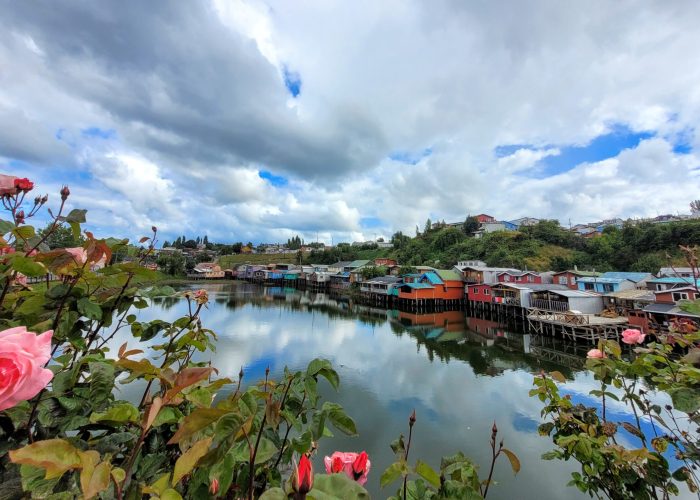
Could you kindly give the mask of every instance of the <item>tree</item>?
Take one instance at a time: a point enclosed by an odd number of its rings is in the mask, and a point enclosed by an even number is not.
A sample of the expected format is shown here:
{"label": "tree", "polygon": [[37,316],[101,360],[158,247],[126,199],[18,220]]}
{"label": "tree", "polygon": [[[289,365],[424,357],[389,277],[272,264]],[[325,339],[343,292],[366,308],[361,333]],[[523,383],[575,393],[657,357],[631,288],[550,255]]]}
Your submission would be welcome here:
{"label": "tree", "polygon": [[696,200],[693,200],[690,204],[690,209],[692,214],[695,214],[700,213],[700,199]]}
{"label": "tree", "polygon": [[162,253],[158,256],[157,263],[161,271],[172,276],[180,276],[185,274],[185,258],[183,254],[179,252],[173,252],[171,253]]}
{"label": "tree", "polygon": [[464,224],[462,226],[462,232],[468,236],[469,236],[476,232],[480,228],[480,224],[477,218],[473,216],[468,215],[465,220]]}
{"label": "tree", "polygon": [[49,247],[50,249],[75,247],[82,246],[85,241],[84,235],[80,234],[76,237],[70,226],[57,225],[52,232],[50,223],[46,228],[40,230],[39,235],[43,237],[48,232],[50,232],[45,242]]}
{"label": "tree", "polygon": [[431,229],[432,228],[432,224],[430,218],[428,218],[425,224],[424,233],[428,233]]}

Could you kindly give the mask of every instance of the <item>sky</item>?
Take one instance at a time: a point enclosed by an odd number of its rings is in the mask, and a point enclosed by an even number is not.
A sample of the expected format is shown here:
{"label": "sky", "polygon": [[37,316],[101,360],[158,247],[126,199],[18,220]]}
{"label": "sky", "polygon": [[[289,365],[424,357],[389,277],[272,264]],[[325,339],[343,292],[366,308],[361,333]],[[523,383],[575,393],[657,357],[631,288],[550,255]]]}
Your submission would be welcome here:
{"label": "sky", "polygon": [[88,209],[88,228],[98,235],[137,238],[157,225],[163,239],[208,235],[209,241],[277,242],[298,234],[307,241],[331,243],[369,240],[401,230],[410,235],[428,219],[460,222],[469,214],[487,213],[502,220],[530,217],[559,219],[563,224],[688,212],[688,203],[700,195],[700,30],[700,3],[692,0],[636,2],[493,1],[487,2],[388,0],[380,2],[225,0],[155,3],[57,0],[50,3],[0,0],[0,128],[0,172],[34,179],[39,192],[48,192],[55,204],[61,184],[71,186],[71,207]]}

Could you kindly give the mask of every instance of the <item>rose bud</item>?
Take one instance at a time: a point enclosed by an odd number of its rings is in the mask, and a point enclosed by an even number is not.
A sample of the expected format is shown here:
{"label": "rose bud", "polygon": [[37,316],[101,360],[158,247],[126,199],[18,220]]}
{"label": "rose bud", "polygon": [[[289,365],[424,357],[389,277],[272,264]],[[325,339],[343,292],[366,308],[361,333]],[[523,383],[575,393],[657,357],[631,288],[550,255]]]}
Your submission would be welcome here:
{"label": "rose bud", "polygon": [[304,497],[313,487],[313,469],[310,461],[306,455],[302,455],[294,474],[293,487],[294,491],[298,493]]}
{"label": "rose bud", "polygon": [[70,191],[68,186],[66,185],[64,185],[60,191],[60,193],[62,201],[65,201],[68,197],[70,195]]}

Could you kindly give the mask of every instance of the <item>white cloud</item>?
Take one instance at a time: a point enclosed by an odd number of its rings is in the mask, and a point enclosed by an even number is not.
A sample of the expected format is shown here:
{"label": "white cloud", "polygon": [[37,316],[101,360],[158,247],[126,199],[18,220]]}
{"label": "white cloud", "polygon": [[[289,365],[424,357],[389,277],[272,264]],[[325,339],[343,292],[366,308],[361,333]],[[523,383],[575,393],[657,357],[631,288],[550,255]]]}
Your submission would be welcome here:
{"label": "white cloud", "polygon": [[[0,157],[52,169],[50,180],[56,183],[60,173],[91,172],[93,180],[77,179],[72,187],[100,193],[85,196],[93,223],[122,232],[151,222],[176,234],[195,230],[227,240],[283,240],[292,235],[338,241],[369,238],[399,230],[410,233],[427,218],[461,220],[469,213],[487,212],[505,220],[527,215],[580,222],[609,216],[636,217],[687,211],[687,201],[696,197],[700,115],[700,34],[692,22],[700,13],[696,2],[638,5],[632,2],[588,4],[466,4],[445,0],[427,4],[411,1],[308,2],[302,6],[287,2],[255,0],[213,0],[212,6],[178,4],[164,10],[114,9],[75,4],[56,5],[53,18],[22,3],[7,9],[9,29],[0,38],[0,123],[9,135],[0,142]],[[620,126],[656,134],[634,147],[602,160],[579,164],[549,177],[541,162],[566,154],[567,146],[582,146]],[[299,73],[303,90],[295,100],[285,91],[282,73],[284,66]],[[395,151],[422,151],[429,147],[433,152],[413,166],[387,159]],[[91,127],[115,130],[113,141],[84,137],[80,131]],[[258,176],[263,169],[285,177],[289,183],[276,187]],[[495,157],[496,146],[523,144],[509,156]],[[363,218],[380,219],[379,227],[362,228]],[[679,141],[692,150],[688,155],[673,150]],[[119,25],[119,37],[109,35]]]}

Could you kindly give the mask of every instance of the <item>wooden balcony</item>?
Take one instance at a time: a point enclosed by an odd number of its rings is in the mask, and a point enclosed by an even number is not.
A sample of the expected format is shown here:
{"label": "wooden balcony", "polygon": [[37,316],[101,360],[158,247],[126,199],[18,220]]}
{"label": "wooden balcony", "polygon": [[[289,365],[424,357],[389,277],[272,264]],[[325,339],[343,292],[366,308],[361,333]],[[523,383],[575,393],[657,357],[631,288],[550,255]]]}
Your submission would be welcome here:
{"label": "wooden balcony", "polygon": [[567,311],[569,308],[568,302],[560,301],[555,301],[539,299],[534,299],[531,304],[531,308],[532,307],[543,310],[563,312]]}

